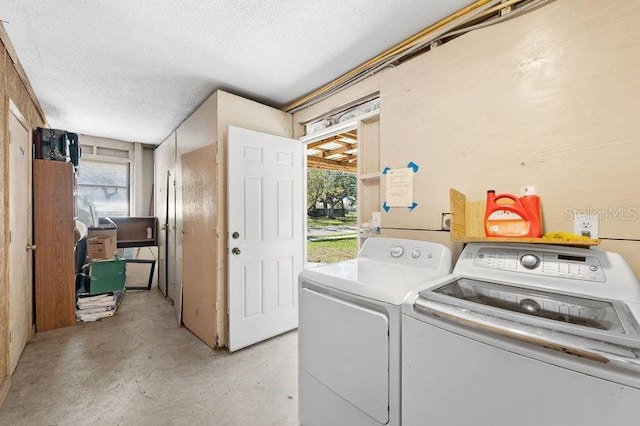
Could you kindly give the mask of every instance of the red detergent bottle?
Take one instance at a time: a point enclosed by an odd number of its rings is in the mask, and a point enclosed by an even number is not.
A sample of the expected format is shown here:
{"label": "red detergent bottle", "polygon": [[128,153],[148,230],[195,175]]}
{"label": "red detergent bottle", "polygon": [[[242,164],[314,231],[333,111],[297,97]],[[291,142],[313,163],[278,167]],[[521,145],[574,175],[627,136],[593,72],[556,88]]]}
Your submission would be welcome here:
{"label": "red detergent bottle", "polygon": [[536,192],[535,187],[531,186],[524,186],[521,190],[520,202],[530,218],[531,227],[530,232],[530,236],[533,238],[538,238],[543,235],[542,222],[542,216],[540,198]]}
{"label": "red detergent bottle", "polygon": [[485,215],[484,221],[485,225],[485,234],[487,237],[528,238],[536,238],[541,237],[542,233],[540,201],[533,187],[525,187],[523,190],[523,197],[518,197],[511,194],[502,194],[496,195],[494,190],[487,191],[487,195]]}

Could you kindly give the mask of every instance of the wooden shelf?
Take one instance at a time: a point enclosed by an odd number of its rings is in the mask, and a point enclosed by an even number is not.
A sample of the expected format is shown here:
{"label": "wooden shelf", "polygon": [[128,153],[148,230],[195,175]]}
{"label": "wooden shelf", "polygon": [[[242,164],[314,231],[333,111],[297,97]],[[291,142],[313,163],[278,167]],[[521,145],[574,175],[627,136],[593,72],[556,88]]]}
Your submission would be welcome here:
{"label": "wooden shelf", "polygon": [[[111,217],[109,218],[117,227],[117,244],[118,248],[142,247],[157,245],[157,217]],[[152,239],[146,238],[147,228],[151,228]]]}
{"label": "wooden shelf", "polygon": [[376,180],[380,178],[380,172],[374,172],[372,173],[367,173],[359,175],[358,177],[361,181],[372,180]]}
{"label": "wooden shelf", "polygon": [[118,248],[126,248],[139,247],[156,246],[157,244],[156,239],[136,239],[122,240],[118,240],[117,243]]}
{"label": "wooden shelf", "polygon": [[555,238],[544,237],[540,238],[524,238],[486,237],[484,234],[484,215],[486,206],[485,201],[467,201],[464,194],[452,188],[450,191],[451,227],[450,238],[452,242],[488,242],[511,243],[544,244],[575,246],[586,247],[595,246],[600,244],[600,240],[587,239]]}

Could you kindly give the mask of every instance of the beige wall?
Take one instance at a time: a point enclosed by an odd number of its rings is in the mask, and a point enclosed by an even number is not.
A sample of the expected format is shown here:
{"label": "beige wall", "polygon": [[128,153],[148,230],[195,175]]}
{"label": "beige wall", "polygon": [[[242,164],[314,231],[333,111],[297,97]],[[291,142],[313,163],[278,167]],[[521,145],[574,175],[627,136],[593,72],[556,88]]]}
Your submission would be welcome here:
{"label": "beige wall", "polygon": [[[0,42],[0,171],[0,306],[0,406],[7,388],[8,380],[4,381],[8,371],[8,288],[8,264],[9,256],[8,245],[9,241],[8,192],[9,185],[7,172],[8,168],[8,128],[9,98],[13,101],[25,118],[32,129],[45,124],[45,118],[40,113],[34,100],[30,97],[25,85],[19,76],[17,69],[4,44]],[[3,40],[7,40],[3,28],[0,29]]]}
{"label": "beige wall", "polygon": [[[590,0],[582,2],[556,1],[523,16],[465,35],[380,75],[378,87],[381,99],[381,167],[400,168],[412,160],[421,167],[415,176],[414,197],[419,206],[413,212],[403,209],[393,209],[381,218],[387,234],[415,235],[420,238],[441,238],[440,228],[442,212],[449,212],[449,188],[453,187],[465,193],[469,200],[483,200],[488,189],[517,194],[523,185],[535,185],[542,199],[545,231],[573,231],[572,211],[606,212],[600,224],[600,237],[604,238],[603,248],[620,252],[640,276],[640,173],[635,159],[640,158],[640,126],[637,120],[640,104],[640,3],[617,0],[609,3],[604,14],[600,2]],[[361,84],[351,97],[343,95],[323,101],[323,106],[333,108],[340,103],[344,104],[363,93]],[[321,114],[322,107],[314,106],[293,116],[296,123]],[[376,91],[376,80],[371,80],[367,89]],[[619,243],[613,239],[631,240]]]}
{"label": "beige wall", "polygon": [[[220,201],[218,205],[219,230],[218,234],[223,236],[226,228],[226,162],[227,128],[231,125],[285,137],[292,137],[293,133],[292,115],[224,91],[216,91],[206,100],[176,129],[175,148],[176,152],[175,163],[171,165],[164,164],[163,167],[174,167],[176,183],[176,251],[175,258],[166,260],[174,263],[176,272],[175,294],[170,294],[179,313],[182,294],[182,207],[182,172],[181,155],[215,142],[219,142],[218,149],[219,164],[217,182],[218,182],[217,193]],[[219,346],[226,346],[226,286],[221,284],[218,288],[217,313],[217,339]],[[226,282],[225,260],[224,256],[226,241],[223,237],[214,242],[218,249],[210,251],[218,254],[217,265],[219,282]],[[193,255],[206,256],[210,252],[203,248],[202,252]],[[161,144],[173,143],[173,138]]]}
{"label": "beige wall", "polygon": [[293,126],[292,115],[270,107],[243,98],[226,92],[218,91],[218,133],[218,138],[221,142],[218,146],[218,155],[221,160],[218,170],[218,183],[220,230],[223,237],[218,240],[218,258],[219,280],[225,284],[219,286],[218,301],[219,305],[218,316],[219,342],[225,347],[228,343],[227,301],[226,260],[226,240],[224,236],[227,230],[226,207],[227,173],[226,162],[228,138],[228,126],[235,126],[283,137],[293,137]]}

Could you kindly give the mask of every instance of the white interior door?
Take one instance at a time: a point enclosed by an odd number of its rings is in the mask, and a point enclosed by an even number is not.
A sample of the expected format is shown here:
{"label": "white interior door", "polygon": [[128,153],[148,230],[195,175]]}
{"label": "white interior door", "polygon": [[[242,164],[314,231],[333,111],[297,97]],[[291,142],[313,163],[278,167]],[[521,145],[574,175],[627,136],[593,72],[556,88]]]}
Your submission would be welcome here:
{"label": "white interior door", "polygon": [[31,175],[30,171],[31,147],[29,133],[26,126],[21,123],[22,116],[15,108],[11,108],[9,116],[10,135],[9,180],[9,222],[10,228],[9,289],[10,373],[15,369],[22,351],[32,335],[33,317],[32,253],[29,249],[32,237],[31,214]]}
{"label": "white interior door", "polygon": [[[171,168],[168,172],[167,203],[167,220],[166,247],[167,295],[168,299],[173,303],[176,297],[176,191],[175,170]],[[181,314],[174,303],[178,324],[181,324]]]}
{"label": "white interior door", "polygon": [[159,228],[157,237],[158,249],[158,286],[161,292],[166,296],[166,228],[167,192],[167,172],[159,161],[158,148],[154,153],[154,185],[155,189],[154,200],[155,206],[154,210],[159,222]]}
{"label": "white interior door", "polygon": [[155,176],[154,180],[156,193],[154,198],[155,202],[155,211],[159,221],[160,230],[158,237],[158,284],[161,291],[167,298],[170,292],[167,276],[168,265],[171,259],[167,254],[170,250],[169,243],[169,234],[173,232],[170,226],[171,219],[169,201],[172,196],[172,192],[174,188],[172,172],[175,161],[175,134],[172,134],[159,146],[154,150],[154,170]]}
{"label": "white interior door", "polygon": [[[162,188],[160,189],[162,198],[159,201],[161,206],[158,217],[161,224],[158,247],[159,251],[159,286],[162,292],[169,300],[173,302],[175,295],[175,283],[176,275],[175,260],[176,241],[175,188],[175,178],[173,174],[173,169],[165,169],[162,179]],[[178,322],[180,325],[180,316],[177,312]]]}
{"label": "white interior door", "polygon": [[282,333],[297,327],[297,277],[303,266],[303,190],[304,186],[302,145],[299,141],[230,126],[228,133],[228,236],[229,350],[233,351]]}

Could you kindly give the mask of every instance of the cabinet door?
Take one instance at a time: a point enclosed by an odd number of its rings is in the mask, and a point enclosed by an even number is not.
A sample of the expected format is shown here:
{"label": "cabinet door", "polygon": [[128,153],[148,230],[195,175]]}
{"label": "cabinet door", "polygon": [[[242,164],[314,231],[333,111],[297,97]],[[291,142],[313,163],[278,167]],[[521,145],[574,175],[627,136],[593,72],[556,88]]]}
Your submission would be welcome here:
{"label": "cabinet door", "polygon": [[217,144],[212,144],[182,155],[182,172],[183,184],[182,188],[183,212],[182,216],[183,230],[183,250],[186,255],[183,258],[183,276],[182,319],[185,326],[208,345],[215,349],[217,342],[216,313],[217,315],[216,298],[217,286],[222,285],[217,280],[217,251],[218,235],[216,231],[218,223],[218,200],[216,188],[217,180],[217,166],[216,162]]}
{"label": "cabinet door", "polygon": [[43,160],[34,160],[33,174],[34,237],[36,246],[35,257],[36,326],[36,331],[45,331],[75,324],[75,275],[74,248],[75,240],[74,227],[74,185],[75,179],[71,163]]}

